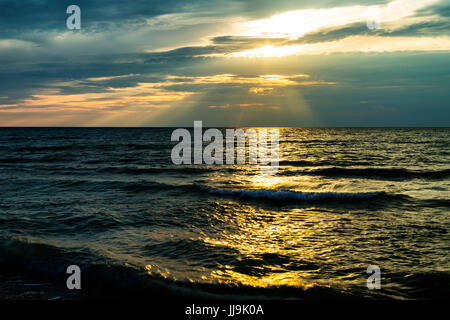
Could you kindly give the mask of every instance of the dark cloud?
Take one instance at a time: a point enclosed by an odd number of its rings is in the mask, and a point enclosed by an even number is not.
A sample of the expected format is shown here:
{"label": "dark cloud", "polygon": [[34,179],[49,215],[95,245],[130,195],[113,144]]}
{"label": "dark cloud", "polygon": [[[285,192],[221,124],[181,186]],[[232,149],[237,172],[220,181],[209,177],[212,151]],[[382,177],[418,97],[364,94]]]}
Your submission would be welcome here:
{"label": "dark cloud", "polygon": [[431,15],[438,15],[442,17],[450,17],[450,3],[446,2],[447,1],[443,1],[438,3],[419,10],[418,10],[417,14],[418,16]]}
{"label": "dark cloud", "polygon": [[222,53],[226,53],[238,51],[251,49],[262,46],[267,45],[278,46],[288,44],[289,39],[285,38],[268,38],[254,37],[232,36],[220,36],[212,39],[212,42],[217,45],[218,45]]}
{"label": "dark cloud", "polygon": [[[95,33],[111,33],[110,39],[114,40],[116,32],[130,32],[129,36],[133,38],[133,31],[147,26],[146,19],[158,17],[167,14],[191,14],[193,18],[198,17],[219,18],[236,17],[261,18],[289,10],[312,8],[326,8],[338,6],[383,4],[389,2],[385,0],[307,0],[303,1],[291,0],[268,1],[254,0],[194,0],[190,1],[182,0],[137,0],[126,2],[119,0],[79,0],[75,3],[81,7],[82,15],[82,29],[84,34]],[[13,38],[31,41],[44,45],[48,44],[48,32],[67,32],[65,23],[67,18],[66,9],[74,1],[66,0],[61,1],[47,0],[0,0],[0,38],[9,39]],[[450,7],[446,4],[439,4],[423,10],[423,13],[432,14],[436,13],[448,17]],[[157,21],[151,26],[157,29],[171,22],[163,21]],[[222,41],[227,39],[216,38]]]}
{"label": "dark cloud", "polygon": [[[354,35],[403,36],[424,36],[447,35],[450,28],[449,19],[428,20],[393,30],[369,30],[364,22],[324,29],[306,34],[298,39],[242,37],[225,35],[213,37],[208,45],[189,45],[218,32],[212,32],[216,22],[197,22],[196,17],[215,17],[224,18],[238,16],[258,18],[293,9],[322,8],[352,4],[373,4],[387,1],[289,1],[197,0],[188,2],[179,0],[149,1],[75,1],[82,9],[82,31],[71,35],[60,41],[54,38],[66,31],[66,7],[74,1],[50,1],[40,0],[8,1],[0,0],[0,39],[18,39],[22,41],[13,46],[0,48],[0,103],[4,105],[17,103],[49,88],[60,90],[61,95],[108,92],[112,88],[134,88],[140,83],[162,83],[169,74],[181,77],[171,79],[172,84],[162,86],[166,90],[197,92],[167,113],[181,106],[189,109],[186,114],[176,112],[178,117],[172,119],[167,115],[158,119],[159,123],[178,125],[183,120],[199,119],[204,115],[211,121],[210,125],[217,125],[226,120],[230,126],[238,113],[247,124],[262,125],[286,125],[329,125],[356,124],[345,121],[360,111],[359,101],[376,101],[376,105],[382,105],[400,112],[392,118],[399,120],[403,115],[410,124],[428,112],[442,112],[435,119],[449,118],[448,104],[449,98],[445,84],[449,83],[448,69],[441,67],[449,64],[448,54],[377,54],[363,55],[355,54],[276,58],[262,61],[243,59],[221,59],[213,56],[271,45],[276,46],[334,41]],[[261,74],[310,74],[312,80],[335,82],[336,86],[299,86],[295,88],[275,88],[270,95],[260,96],[249,94],[249,85],[229,84],[187,83],[181,76],[204,76],[231,73],[243,77]],[[157,17],[170,13],[189,14],[190,23],[171,29],[171,20],[157,20],[147,31],[145,19]],[[428,8],[420,13],[424,15],[436,14],[448,18],[448,6],[439,5]],[[296,112],[297,107],[309,105],[324,123],[316,122],[304,112]],[[367,113],[359,118],[360,124],[370,125],[375,114]],[[265,104],[261,106],[244,109],[239,105]],[[208,109],[208,105],[224,106],[230,104],[227,108]],[[168,47],[177,49],[164,49],[154,53],[148,50]],[[111,77],[95,81],[88,78]],[[409,107],[418,114],[411,114]]]}
{"label": "dark cloud", "polygon": [[270,1],[252,0],[240,0],[238,1],[241,5],[241,12],[245,15],[250,17],[257,18],[283,12],[283,11],[318,8],[317,9],[337,7],[341,7],[351,5],[374,5],[387,3],[390,0],[301,0],[303,1],[295,0],[279,0],[275,1],[271,0]]}
{"label": "dark cloud", "polygon": [[440,20],[434,20],[421,22],[417,23],[401,28],[394,30],[389,32],[389,31],[382,33],[382,35],[399,36],[437,36],[450,35],[450,20],[446,19]]}
{"label": "dark cloud", "polygon": [[357,23],[339,27],[327,28],[317,31],[308,33],[296,40],[292,41],[292,43],[300,44],[311,43],[325,42],[338,40],[354,35],[365,35],[370,33],[366,23]]}
{"label": "dark cloud", "polygon": [[254,0],[150,0],[135,0],[131,1],[113,0],[79,0],[75,1],[69,0],[56,1],[52,0],[0,0],[0,31],[3,35],[22,32],[26,30],[35,30],[64,29],[67,16],[66,9],[69,5],[76,4],[81,8],[83,27],[89,30],[103,30],[108,27],[116,27],[124,24],[141,23],[146,19],[166,14],[177,13],[193,13],[199,16],[220,17],[244,16],[253,18],[270,15],[280,11],[309,8],[323,8],[353,4],[361,5],[387,3],[383,0],[307,0],[303,1],[293,0],[266,1]]}
{"label": "dark cloud", "polygon": [[450,35],[450,20],[446,20],[429,21],[425,21],[413,24],[396,29],[390,30],[383,29],[371,30],[367,27],[366,23],[355,23],[343,26],[330,28],[325,28],[318,31],[311,32],[304,35],[298,39],[287,42],[285,44],[301,44],[325,42],[340,40],[350,36],[359,35],[393,36],[409,36],[413,37]]}
{"label": "dark cloud", "polygon": [[[142,0],[138,0],[127,2],[123,1],[105,0],[98,0],[94,1],[86,0],[77,0],[76,3],[81,9],[82,19],[82,24],[87,30],[90,27],[96,27],[99,23],[103,27],[109,24],[121,24],[141,21],[145,18],[149,18],[164,14],[179,12],[185,12],[189,8],[195,10],[196,6],[205,5],[212,1],[201,0],[197,0],[194,5],[187,5],[186,1],[176,0],[154,0],[150,1]],[[74,1],[62,0],[64,1],[44,0],[39,1],[31,0],[20,0],[15,1],[5,0],[0,0],[0,24],[2,33],[10,32],[18,32],[26,30],[35,30],[64,29],[67,16],[66,10],[68,6],[74,4]]]}

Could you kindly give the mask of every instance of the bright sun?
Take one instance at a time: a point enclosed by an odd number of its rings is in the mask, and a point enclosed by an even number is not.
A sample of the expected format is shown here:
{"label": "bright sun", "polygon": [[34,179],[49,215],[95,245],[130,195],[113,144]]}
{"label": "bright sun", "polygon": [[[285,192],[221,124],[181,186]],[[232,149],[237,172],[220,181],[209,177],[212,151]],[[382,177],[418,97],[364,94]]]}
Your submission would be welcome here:
{"label": "bright sun", "polygon": [[357,6],[329,9],[320,9],[300,10],[290,11],[275,15],[269,18],[259,20],[255,20],[244,23],[243,27],[245,31],[243,35],[248,36],[253,36],[271,38],[286,38],[295,39],[309,32],[323,27],[344,24],[361,20],[367,7]]}

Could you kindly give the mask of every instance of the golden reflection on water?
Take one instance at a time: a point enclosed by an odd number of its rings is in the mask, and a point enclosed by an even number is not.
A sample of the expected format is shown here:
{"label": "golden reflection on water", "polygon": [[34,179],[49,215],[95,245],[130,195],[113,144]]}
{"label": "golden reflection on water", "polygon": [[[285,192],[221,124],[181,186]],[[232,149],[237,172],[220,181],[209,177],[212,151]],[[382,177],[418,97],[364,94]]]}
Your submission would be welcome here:
{"label": "golden reflection on water", "polygon": [[[322,243],[321,248],[315,248],[309,244],[302,247],[302,242],[317,237],[317,228],[305,226],[298,218],[303,214],[301,209],[277,212],[262,212],[247,206],[245,209],[237,212],[228,223],[234,223],[238,228],[237,232],[223,232],[215,238],[206,237],[202,240],[209,245],[216,247],[229,248],[239,252],[240,257],[234,266],[225,265],[218,269],[211,272],[210,277],[219,282],[257,287],[284,286],[299,287],[306,289],[318,284],[310,278],[318,271],[317,267],[305,267],[303,271],[301,267],[292,267],[292,260],[296,260],[300,266],[302,262],[313,261],[317,254],[326,254],[327,245]],[[309,218],[309,224],[315,224],[323,227],[323,223],[317,216],[314,223]],[[262,184],[265,180],[259,180]],[[321,286],[327,285],[321,282]]]}
{"label": "golden reflection on water", "polygon": [[291,271],[292,272],[275,273],[271,273],[262,277],[252,276],[244,274],[234,271],[231,269],[227,269],[223,270],[217,270],[212,272],[212,277],[219,279],[221,283],[237,284],[246,286],[268,288],[266,287],[287,286],[300,287],[303,289],[308,289],[313,287],[317,284],[312,281],[307,279],[297,272]]}
{"label": "golden reflection on water", "polygon": [[[216,236],[202,236],[200,240],[209,246],[230,249],[237,252],[238,260],[217,267],[213,269],[199,268],[193,273],[189,273],[186,280],[192,282],[200,281],[205,282],[248,286],[262,288],[282,286],[296,287],[306,289],[316,286],[329,287],[334,283],[333,279],[325,281],[313,276],[321,272],[320,267],[308,265],[311,261],[315,261],[318,255],[328,258],[329,262],[335,260],[331,253],[337,236],[329,234],[323,238],[324,231],[333,226],[316,211],[315,207],[303,208],[291,208],[287,207],[267,209],[239,203],[232,200],[220,200],[215,203],[218,212],[205,212],[223,223],[222,227],[218,230]],[[309,176],[271,176],[258,174],[254,175],[233,176],[230,180],[239,181],[241,189],[296,190],[306,192],[327,192],[332,191],[334,185],[321,178]],[[169,279],[169,272],[165,273],[153,270],[149,264],[146,268],[148,275],[157,273]],[[219,175],[208,177],[212,180],[219,181],[226,178]],[[339,183],[339,179],[334,179],[334,183]],[[176,277],[171,273],[170,278]]]}
{"label": "golden reflection on water", "polygon": [[275,189],[279,186],[284,184],[286,180],[281,177],[273,176],[259,175],[258,175],[251,177],[251,178],[249,182],[249,187],[253,189]]}
{"label": "golden reflection on water", "polygon": [[[316,286],[341,286],[343,282],[364,285],[366,265],[376,263],[380,258],[395,249],[389,239],[396,229],[391,227],[392,221],[385,217],[391,208],[382,206],[369,212],[364,201],[343,200],[339,204],[323,202],[319,203],[286,202],[281,205],[266,199],[252,198],[251,201],[225,197],[215,199],[194,213],[200,215],[201,232],[190,239],[198,249],[191,265],[188,257],[178,267],[189,281],[242,285],[261,288],[284,286],[306,289]],[[216,172],[206,175],[204,183],[217,190],[242,189],[308,192],[336,192],[353,193],[382,191],[394,193],[410,192],[417,182],[368,179],[356,175],[347,177],[307,174],[307,172],[334,166],[335,154],[339,149],[330,149],[343,143],[340,137],[309,137],[305,131],[300,136],[313,142],[295,143],[279,149],[285,151],[279,161],[291,161],[291,165],[280,166],[279,176],[260,175],[257,167],[239,166],[236,173]],[[349,144],[344,155],[340,155],[341,166],[353,162],[360,149]],[[368,152],[360,161],[374,161],[384,150],[367,148]],[[400,231],[398,244],[406,247],[409,243],[403,243],[404,234]],[[295,137],[284,136],[284,140],[298,139],[298,133]],[[156,268],[149,267],[146,271],[156,273]],[[357,166],[349,166],[345,168],[362,170]],[[333,144],[329,147],[325,142],[331,139]],[[223,259],[216,258],[225,251]],[[310,165],[321,162],[320,166]],[[214,253],[208,257],[209,250]],[[405,217],[403,210],[401,220]]]}
{"label": "golden reflection on water", "polygon": [[[257,287],[285,286],[298,287],[305,289],[316,286],[317,282],[311,279],[313,274],[317,272],[317,268],[291,268],[289,264],[294,260],[303,261],[313,261],[316,255],[326,253],[327,245],[322,242],[321,247],[316,248],[310,244],[302,246],[303,241],[320,237],[317,233],[325,223],[318,216],[313,217],[302,209],[272,210],[268,211],[252,206],[245,206],[238,209],[233,205],[240,206],[236,203],[218,203],[218,207],[223,207],[232,209],[232,214],[228,215],[218,212],[217,217],[227,225],[234,226],[235,230],[221,232],[215,237],[205,237],[201,240],[210,246],[231,249],[239,252],[238,265],[223,265],[219,268],[210,272],[209,276],[203,278],[216,282]],[[242,181],[245,189],[268,189],[272,190],[287,189],[294,190],[298,188],[308,191],[321,191],[313,188],[317,184],[314,178],[304,176],[295,178],[291,177],[260,175],[247,175]],[[305,225],[305,221],[302,216],[308,214],[308,225]],[[276,261],[266,261],[266,256],[270,256]],[[320,286],[328,286],[328,283],[321,283]],[[282,257],[291,257],[284,261]],[[328,189],[330,186],[321,186]],[[320,228],[310,226],[314,225]]]}

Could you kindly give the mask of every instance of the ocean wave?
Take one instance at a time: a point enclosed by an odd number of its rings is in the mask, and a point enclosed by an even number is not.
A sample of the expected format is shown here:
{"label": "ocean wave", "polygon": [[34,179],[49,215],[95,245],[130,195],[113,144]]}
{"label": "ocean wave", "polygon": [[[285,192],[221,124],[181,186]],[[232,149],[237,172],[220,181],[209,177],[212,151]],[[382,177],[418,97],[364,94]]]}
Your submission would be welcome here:
{"label": "ocean wave", "polygon": [[26,152],[57,151],[75,150],[86,149],[90,149],[111,150],[116,149],[139,150],[161,150],[168,149],[171,147],[163,144],[155,143],[148,143],[144,144],[134,143],[112,143],[110,144],[101,144],[87,145],[73,144],[55,145],[25,146],[19,147],[13,150],[20,152]]}
{"label": "ocean wave", "polygon": [[285,191],[269,189],[263,189],[259,190],[251,189],[239,189],[235,190],[231,189],[217,189],[201,185],[198,185],[199,188],[211,194],[230,196],[234,196],[250,198],[282,200],[304,201],[313,200],[330,200],[353,199],[362,199],[382,197],[388,195],[383,191],[376,192],[354,193],[326,192],[313,192],[291,191]]}
{"label": "ocean wave", "polygon": [[107,181],[75,180],[63,180],[59,181],[55,181],[54,186],[61,187],[67,189],[82,189],[83,191],[96,192],[103,192],[109,190],[120,190],[136,192],[154,190],[158,190],[175,189],[183,186],[181,186],[168,184],[159,182],[152,180],[146,180],[133,182],[125,181],[105,180]]}
{"label": "ocean wave", "polygon": [[18,239],[0,240],[0,272],[7,275],[15,275],[32,276],[35,281],[54,283],[64,289],[67,277],[66,270],[69,265],[78,264],[81,269],[81,286],[83,290],[79,293],[85,298],[99,297],[104,298],[137,299],[141,298],[162,297],[213,299],[232,299],[237,300],[256,299],[287,299],[346,298],[359,298],[356,291],[353,295],[338,288],[331,288],[327,286],[315,286],[314,288],[290,286],[257,287],[234,283],[209,282],[205,281],[200,282],[189,279],[175,279],[152,268],[139,267],[112,261],[91,253],[86,250],[79,250],[63,248],[41,243],[36,243]]}
{"label": "ocean wave", "polygon": [[422,200],[417,200],[424,208],[431,207],[431,208],[435,207],[450,208],[450,199],[420,199]]}
{"label": "ocean wave", "polygon": [[20,158],[16,157],[8,157],[6,158],[0,158],[0,163],[5,164],[15,164],[23,162],[31,162],[31,160],[29,159]]}
{"label": "ocean wave", "polygon": [[[218,298],[239,299],[253,298],[286,297],[294,298],[302,291],[293,287],[258,288],[235,284],[224,284],[192,281],[188,279],[182,280],[173,279],[156,271],[134,266],[121,264],[117,262],[105,262],[105,257],[100,257],[88,252],[82,252],[40,243],[35,243],[19,239],[2,239],[0,243],[0,272],[7,274],[31,275],[44,281],[53,281],[65,285],[67,275],[66,268],[74,263],[80,266],[82,274],[81,280],[82,282],[83,294],[107,297],[113,296],[123,298],[150,296],[160,297],[164,296],[212,299]],[[322,288],[327,292],[330,288]]]}
{"label": "ocean wave", "polygon": [[[412,274],[406,274],[402,273],[385,275],[386,281],[392,281],[402,288],[401,291],[387,288],[380,292],[369,292],[363,287],[348,285],[321,285],[317,283],[313,286],[297,286],[279,285],[259,287],[230,282],[224,282],[216,281],[212,282],[187,279],[175,279],[165,272],[161,273],[156,269],[143,266],[135,266],[110,260],[84,249],[64,248],[48,244],[32,242],[22,239],[0,239],[0,271],[5,276],[19,275],[25,278],[33,279],[34,283],[49,283],[60,288],[62,292],[66,292],[67,266],[75,264],[81,267],[81,291],[77,292],[81,298],[118,298],[122,299],[163,298],[210,299],[230,299],[237,300],[258,299],[262,300],[271,299],[386,299],[411,298],[426,299],[430,298],[443,299],[449,295],[448,283],[450,276],[450,272],[424,272]],[[267,262],[285,258],[281,256],[276,256],[264,254],[260,258]],[[307,264],[306,269],[315,269],[314,264]],[[245,261],[251,265],[252,261]]]}
{"label": "ocean wave", "polygon": [[125,144],[121,144],[117,145],[117,147],[121,147],[126,149],[141,150],[162,150],[171,149],[171,147],[172,146],[158,143],[148,143],[144,144],[132,143],[123,143]]}
{"label": "ocean wave", "polygon": [[19,179],[15,182],[35,191],[50,190],[59,190],[77,191],[93,193],[113,192],[118,191],[133,193],[144,193],[148,192],[154,194],[158,193],[173,192],[184,195],[190,194],[202,197],[214,196],[233,197],[245,199],[257,199],[277,202],[278,204],[306,203],[311,202],[327,204],[331,202],[335,204],[341,203],[359,205],[404,205],[423,208],[433,207],[440,208],[450,208],[450,200],[443,198],[432,198],[428,199],[416,198],[408,195],[383,191],[353,192],[309,192],[278,189],[243,189],[207,186],[205,181],[199,180],[195,183],[177,183],[163,182],[151,179],[142,179],[134,181],[106,180],[74,179]]}
{"label": "ocean wave", "polygon": [[370,165],[372,163],[369,161],[355,161],[357,160],[349,161],[332,159],[328,160],[283,160],[278,163],[281,167],[285,166],[300,167],[315,167],[320,166],[318,167],[331,166],[343,166],[341,167]]}
{"label": "ocean wave", "polygon": [[29,164],[30,163],[48,163],[65,162],[69,162],[74,160],[74,156],[65,155],[51,154],[47,154],[40,157],[14,157],[0,158],[0,164],[21,165],[19,164],[25,163]]}
{"label": "ocean wave", "polygon": [[43,146],[33,146],[21,147],[16,150],[20,152],[27,151],[33,152],[46,151],[59,151],[72,150],[76,150],[85,148],[86,147],[80,145],[68,144],[69,145],[65,145],[47,146],[49,145]]}
{"label": "ocean wave", "polygon": [[300,172],[290,172],[288,171],[284,174],[291,175],[304,174],[328,176],[333,177],[351,177],[378,178],[380,177],[386,179],[444,179],[450,177],[450,169],[436,170],[417,171],[401,168],[353,168],[332,167],[328,168],[323,168],[307,170]]}
{"label": "ocean wave", "polygon": [[[216,188],[199,183],[166,183],[153,180],[128,181],[106,180],[99,180],[71,179],[57,180],[25,179],[22,184],[33,185],[40,188],[53,188],[55,187],[70,190],[77,190],[93,192],[101,192],[117,190],[132,192],[138,192],[174,190],[204,195],[206,194],[224,196],[231,196],[243,198],[263,199],[272,200],[293,202],[306,201],[334,201],[379,199],[394,200],[413,200],[415,199],[405,195],[397,194],[390,194],[384,191],[364,192],[308,192],[287,190],[267,189],[232,189]],[[443,200],[439,200],[439,204],[444,205],[448,205],[448,201]],[[435,202],[438,200],[421,200],[427,204],[431,201]]]}
{"label": "ocean wave", "polygon": [[100,172],[122,174],[138,175],[143,174],[163,174],[167,173],[190,174],[198,174],[218,171],[222,171],[231,172],[238,171],[241,169],[222,166],[169,166],[165,167],[109,167],[101,168],[96,171]]}
{"label": "ocean wave", "polygon": [[[366,206],[374,204],[381,205],[405,205],[423,208],[435,207],[446,208],[450,208],[450,200],[446,199],[422,199],[399,193],[391,193],[384,191],[362,192],[309,192],[285,190],[265,189],[220,189],[198,184],[192,186],[204,193],[205,191],[209,194],[219,196],[228,196],[249,199],[258,199],[271,201],[275,201],[279,204],[285,204],[306,202],[325,203],[329,202],[338,203],[353,204]],[[190,186],[179,186],[188,190]]]}

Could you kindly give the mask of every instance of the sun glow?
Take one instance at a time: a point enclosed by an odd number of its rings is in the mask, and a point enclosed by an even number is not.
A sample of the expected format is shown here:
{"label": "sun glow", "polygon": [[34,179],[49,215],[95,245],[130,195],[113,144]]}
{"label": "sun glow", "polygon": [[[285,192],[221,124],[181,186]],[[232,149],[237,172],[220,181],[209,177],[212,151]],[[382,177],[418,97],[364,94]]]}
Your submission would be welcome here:
{"label": "sun glow", "polygon": [[[410,41],[404,37],[399,45],[387,37],[381,37],[375,38],[376,34],[358,37],[358,42],[354,43],[348,39],[336,39],[336,41],[315,41],[300,43],[303,36],[309,33],[321,32],[321,29],[325,32],[331,28],[347,26],[353,23],[374,23],[380,28],[390,30],[422,21],[414,15],[417,10],[437,2],[437,0],[419,0],[412,3],[408,0],[395,0],[383,5],[364,6],[360,5],[323,9],[295,10],[277,14],[267,18],[239,23],[240,32],[237,36],[267,39],[268,38],[284,40],[277,45],[273,43],[259,47],[222,55],[230,57],[266,58],[291,56],[301,54],[321,54],[325,53],[354,51],[359,52],[376,52],[392,51],[394,47],[396,51],[417,50],[430,50],[430,45],[413,45],[412,42],[419,44],[432,42],[431,50],[447,50],[447,43],[437,45],[433,39],[425,41],[417,36]],[[355,35],[348,34],[348,38],[356,39]],[[324,46],[328,48],[322,50]]]}
{"label": "sun glow", "polygon": [[437,2],[437,0],[418,0],[413,2],[409,0],[394,0],[385,5],[378,5],[366,6],[360,5],[323,9],[294,10],[274,15],[268,18],[258,20],[254,20],[242,23],[241,29],[245,30],[242,35],[246,36],[272,38],[286,38],[295,39],[309,32],[315,31],[321,28],[337,26],[360,22],[364,22],[375,19],[379,22],[396,22],[402,24],[400,20],[404,18],[413,16],[416,10],[427,6]]}
{"label": "sun glow", "polygon": [[274,38],[288,38],[295,39],[303,35],[308,32],[327,26],[339,25],[360,20],[363,11],[366,7],[358,6],[350,7],[327,9],[320,9],[300,10],[290,11],[272,16],[272,17],[265,19],[250,21],[244,24],[245,31],[243,35],[248,36]]}

